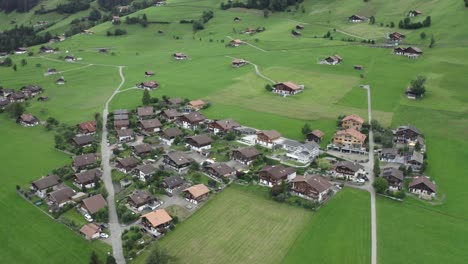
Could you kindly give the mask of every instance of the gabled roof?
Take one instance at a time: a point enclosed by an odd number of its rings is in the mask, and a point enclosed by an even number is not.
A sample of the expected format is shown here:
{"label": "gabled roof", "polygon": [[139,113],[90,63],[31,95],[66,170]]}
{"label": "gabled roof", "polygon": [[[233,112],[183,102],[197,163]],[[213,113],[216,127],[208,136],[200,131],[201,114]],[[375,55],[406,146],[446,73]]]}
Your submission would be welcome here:
{"label": "gabled roof", "polygon": [[182,115],[183,114],[179,112],[175,109],[168,109],[163,111],[163,114],[169,118],[171,118],[178,117]]}
{"label": "gabled roof", "polygon": [[52,200],[59,204],[69,201],[71,198],[71,197],[75,195],[75,191],[69,187],[65,187],[50,193],[50,196],[51,200]]}
{"label": "gabled roof", "polygon": [[233,150],[238,152],[246,158],[252,158],[260,155],[261,153],[254,147],[243,147],[245,148],[240,148],[236,150]]}
{"label": "gabled roof", "polygon": [[165,178],[164,177],[163,181],[167,186],[167,187],[171,189],[177,186],[179,186],[183,184],[184,183],[184,179],[180,176],[173,176]]}
{"label": "gabled roof", "polygon": [[204,115],[198,112],[192,112],[188,114],[182,116],[182,118],[186,119],[191,123],[200,122],[206,119]]}
{"label": "gabled roof", "polygon": [[184,103],[182,102],[184,101],[180,98],[170,98],[166,101],[171,105],[176,105]]}
{"label": "gabled roof", "polygon": [[137,110],[138,116],[150,116],[154,114],[154,108],[151,106],[148,106],[144,107],[139,107]]}
{"label": "gabled roof", "polygon": [[262,134],[269,138],[270,140],[274,140],[280,138],[281,136],[281,134],[275,130],[265,130],[257,132],[257,135]]}
{"label": "gabled roof", "polygon": [[292,180],[292,182],[304,182],[314,189],[319,193],[321,193],[328,190],[329,189],[333,186],[330,182],[323,177],[319,175],[307,175],[303,176],[299,176]]}
{"label": "gabled roof", "polygon": [[366,138],[366,135],[358,131],[353,128],[349,128],[349,129],[337,131],[335,134],[336,135],[349,135],[353,137],[362,142],[364,142]]}
{"label": "gabled roof", "polygon": [[365,123],[364,122],[364,119],[358,115],[354,114],[347,116],[342,119],[343,123],[345,121],[352,120],[357,122],[361,124]]}
{"label": "gabled roof", "polygon": [[224,163],[214,163],[206,166],[204,167],[206,168],[210,168],[216,172],[216,174],[223,176],[226,175],[230,174],[236,171],[235,169],[229,166]]}
{"label": "gabled roof", "polygon": [[438,191],[436,185],[432,182],[431,182],[427,176],[418,176],[413,179],[413,181],[409,184],[409,188],[415,187],[416,185],[423,184],[428,187],[428,188],[434,192]]}
{"label": "gabled roof", "polygon": [[142,218],[146,219],[154,228],[163,224],[169,223],[172,219],[172,217],[163,209],[158,209],[142,216]]}
{"label": "gabled roof", "polygon": [[133,136],[133,130],[131,129],[120,129],[122,130],[117,130],[117,133],[118,137],[128,137]]}
{"label": "gabled roof", "polygon": [[75,166],[80,167],[90,165],[95,163],[96,161],[97,163],[97,154],[95,153],[87,153],[89,154],[85,154],[77,156],[76,155],[73,159],[73,162]]}
{"label": "gabled roof", "polygon": [[325,133],[320,130],[316,129],[317,130],[313,130],[313,131],[309,133],[319,138],[323,138],[324,134]]}
{"label": "gabled roof", "polygon": [[411,161],[415,161],[421,164],[424,162],[424,155],[417,151],[413,151],[410,158]]}
{"label": "gabled roof", "polygon": [[364,168],[361,164],[355,163],[348,161],[338,161],[340,162],[336,163],[335,167],[345,167],[355,172],[361,169],[364,170]]}
{"label": "gabled roof", "polygon": [[210,192],[209,188],[207,187],[203,184],[198,184],[193,186],[192,186],[184,190],[183,191],[191,194],[194,199],[195,197],[195,199],[206,194]]}
{"label": "gabled roof", "polygon": [[292,90],[298,90],[302,89],[301,86],[294,83],[290,81],[286,81],[288,82],[283,82],[275,84],[274,87],[278,86],[279,85],[283,85],[291,89]]}
{"label": "gabled roof", "polygon": [[220,120],[214,121],[214,124],[218,125],[220,127],[224,130],[229,130],[238,127],[240,127],[240,124],[239,124],[235,121],[232,119],[223,119],[225,120]]}
{"label": "gabled roof", "polygon": [[86,198],[82,201],[83,205],[90,214],[93,214],[97,212],[103,208],[107,206],[107,203],[103,196],[100,194],[98,194],[91,197],[87,198]]}
{"label": "gabled roof", "polygon": [[134,204],[139,205],[141,205],[149,202],[154,199],[153,198],[151,194],[148,190],[135,190],[133,193],[128,196],[128,197]]}
{"label": "gabled roof", "polygon": [[147,175],[156,172],[157,169],[151,164],[147,164],[137,167],[137,170]]}
{"label": "gabled roof", "polygon": [[170,138],[172,138],[183,135],[183,133],[180,129],[176,128],[170,128],[163,130],[162,133],[165,137]]}
{"label": "gabled roof", "polygon": [[102,176],[102,172],[100,169],[96,168],[94,169],[89,170],[79,173],[75,174],[75,177],[79,183],[86,183],[94,180],[97,178]]}
{"label": "gabled roof", "polygon": [[386,167],[382,169],[381,176],[385,178],[392,177],[393,177],[401,181],[405,180],[404,179],[404,175],[403,172],[396,168],[390,167]]}
{"label": "gabled roof", "polygon": [[94,223],[90,223],[85,225],[80,229],[80,232],[86,236],[86,237],[91,238],[98,233],[100,233],[101,229],[99,226]]}
{"label": "gabled roof", "polygon": [[84,122],[79,124],[79,127],[81,130],[85,130],[91,133],[96,132],[96,121],[87,121],[89,122]]}
{"label": "gabled roof", "polygon": [[114,122],[115,121],[122,120],[128,120],[129,118],[128,114],[115,114],[113,117]]}
{"label": "gabled roof", "polygon": [[33,122],[37,121],[37,118],[31,114],[23,114],[20,116],[20,120],[24,122]]}
{"label": "gabled roof", "polygon": [[192,142],[199,146],[205,146],[211,144],[213,141],[213,139],[209,136],[205,134],[201,134],[203,135],[198,135],[185,138],[187,139],[187,143],[189,144]]}
{"label": "gabled roof", "polygon": [[136,166],[139,162],[139,160],[132,156],[130,156],[125,158],[124,158],[117,161],[121,166],[126,167]]}
{"label": "gabled roof", "polygon": [[419,130],[416,127],[409,124],[407,125],[400,126],[397,128],[397,132],[399,131],[406,130],[410,130],[417,134],[421,134]]}
{"label": "gabled roof", "polygon": [[113,115],[119,115],[124,114],[128,115],[129,113],[130,112],[126,109],[117,109],[119,110],[114,110],[113,113]]}
{"label": "gabled roof", "polygon": [[140,122],[143,128],[146,129],[156,128],[161,127],[161,122],[157,119],[149,119],[147,120],[141,120]]}
{"label": "gabled roof", "polygon": [[171,152],[167,154],[167,157],[177,164],[178,165],[182,165],[187,164],[192,162],[193,161],[182,152],[177,151],[175,152]]}
{"label": "gabled roof", "polygon": [[113,121],[113,123],[114,127],[121,126],[125,127],[128,126],[129,126],[129,120],[117,120]]}
{"label": "gabled roof", "polygon": [[258,172],[266,172],[273,178],[277,180],[279,180],[283,178],[287,178],[287,176],[294,173],[295,171],[295,169],[291,167],[286,167],[282,165],[276,165],[270,166],[268,165],[264,167]]}
{"label": "gabled roof", "polygon": [[32,185],[39,190],[43,190],[54,186],[59,184],[60,182],[60,178],[56,175],[49,175],[33,182]]}
{"label": "gabled roof", "polygon": [[90,144],[94,142],[94,138],[92,136],[88,135],[85,135],[81,136],[76,136],[72,139],[76,144],[80,146]]}
{"label": "gabled roof", "polygon": [[139,153],[144,153],[151,152],[152,150],[152,149],[151,145],[144,143],[142,144],[141,144],[133,146],[134,149],[136,153],[141,154]]}
{"label": "gabled roof", "polygon": [[198,108],[203,107],[206,103],[202,100],[198,99],[200,100],[194,100],[189,102],[189,106],[196,108]]}

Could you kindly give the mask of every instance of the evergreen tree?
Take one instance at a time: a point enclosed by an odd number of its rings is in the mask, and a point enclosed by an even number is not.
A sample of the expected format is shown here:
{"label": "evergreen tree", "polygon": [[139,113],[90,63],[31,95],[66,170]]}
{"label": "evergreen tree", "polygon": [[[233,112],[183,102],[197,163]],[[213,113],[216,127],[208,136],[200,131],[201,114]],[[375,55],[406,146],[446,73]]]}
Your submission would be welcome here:
{"label": "evergreen tree", "polygon": [[88,263],[93,264],[100,264],[100,262],[96,253],[93,251],[90,257],[90,262]]}
{"label": "evergreen tree", "polygon": [[151,103],[151,97],[148,90],[144,90],[143,97],[142,96],[142,101],[143,105],[150,105]]}

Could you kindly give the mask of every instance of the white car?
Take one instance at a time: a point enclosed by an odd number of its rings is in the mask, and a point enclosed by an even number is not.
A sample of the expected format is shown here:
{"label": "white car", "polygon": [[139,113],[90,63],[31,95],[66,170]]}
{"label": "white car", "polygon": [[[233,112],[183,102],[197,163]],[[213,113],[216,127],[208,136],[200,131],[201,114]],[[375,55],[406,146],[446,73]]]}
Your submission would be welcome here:
{"label": "white car", "polygon": [[88,214],[84,214],[84,218],[89,222],[93,222],[94,221],[92,217]]}
{"label": "white car", "polygon": [[365,180],[363,179],[356,179],[355,182],[359,184],[364,184],[365,182]]}
{"label": "white car", "polygon": [[100,233],[100,237],[103,238],[107,238],[110,236],[108,234],[104,233]]}

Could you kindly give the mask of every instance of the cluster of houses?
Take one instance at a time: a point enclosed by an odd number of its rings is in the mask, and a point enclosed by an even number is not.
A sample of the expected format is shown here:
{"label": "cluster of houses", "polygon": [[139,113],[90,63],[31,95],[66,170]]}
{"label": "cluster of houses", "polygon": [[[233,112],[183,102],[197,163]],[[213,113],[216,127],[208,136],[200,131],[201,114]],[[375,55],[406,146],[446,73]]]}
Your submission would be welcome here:
{"label": "cluster of houses", "polygon": [[0,110],[3,110],[11,103],[23,102],[27,100],[35,97],[43,92],[43,88],[41,86],[37,85],[30,84],[25,86],[24,86],[18,91],[16,91],[12,89],[4,88],[0,88]]}
{"label": "cluster of houses", "polygon": [[352,114],[353,115],[346,116],[341,120],[341,124],[340,128],[334,135],[331,144],[328,145],[327,148],[343,152],[361,154],[366,154],[366,149],[364,146],[367,136],[361,132],[364,123],[364,119],[358,115]]}
{"label": "cluster of houses", "polygon": [[302,32],[301,34],[301,29],[302,31],[305,27],[303,25],[297,24],[299,25],[296,25],[295,29],[292,30],[291,33],[293,36],[297,37],[301,36]]}

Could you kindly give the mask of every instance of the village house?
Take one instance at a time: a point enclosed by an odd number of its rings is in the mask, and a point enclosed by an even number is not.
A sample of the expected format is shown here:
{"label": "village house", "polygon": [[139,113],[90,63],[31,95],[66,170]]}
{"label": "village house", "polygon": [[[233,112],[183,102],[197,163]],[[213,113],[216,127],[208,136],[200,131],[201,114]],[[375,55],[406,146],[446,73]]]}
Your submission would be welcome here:
{"label": "village house", "polygon": [[73,144],[77,147],[86,147],[90,146],[94,143],[95,139],[90,135],[83,135],[81,136],[76,136],[72,138],[72,140]]}
{"label": "village house", "polygon": [[362,16],[354,14],[355,15],[350,16],[348,19],[348,21],[354,23],[358,23],[362,22],[366,20],[366,18]]}
{"label": "village house", "polygon": [[58,71],[54,68],[48,68],[47,73],[46,71],[45,75],[53,75],[58,73]]}
{"label": "village house", "polygon": [[80,171],[88,168],[95,165],[97,163],[98,159],[98,155],[95,153],[87,153],[89,154],[85,154],[73,157],[73,164],[72,166],[75,171]]}
{"label": "village house", "polygon": [[335,176],[349,180],[354,179],[360,176],[364,176],[367,174],[364,168],[361,164],[355,163],[348,161],[339,161],[334,165],[333,169]]}
{"label": "village house", "polygon": [[120,142],[129,142],[134,140],[134,133],[132,129],[120,129],[122,130],[117,130],[117,137],[119,141]]}
{"label": "village house", "polygon": [[184,179],[180,176],[179,176],[175,175],[177,176],[172,176],[164,178],[162,182],[162,186],[166,189],[165,190],[168,194],[172,194],[176,189],[184,185]]}
{"label": "village house", "polygon": [[363,145],[365,141],[366,137],[366,135],[361,133],[358,131],[352,128],[348,128],[348,129],[337,131],[334,136],[332,140],[333,144],[340,146],[350,147],[355,148],[361,148]]}
{"label": "village house", "polygon": [[180,118],[179,119],[182,124],[182,127],[186,129],[189,129],[194,130],[198,128],[198,126],[204,122],[206,118],[205,117],[203,114],[197,112],[193,112],[180,116]]}
{"label": "village house", "polygon": [[308,141],[313,141],[317,143],[320,143],[322,141],[324,134],[325,133],[320,130],[316,129],[306,135]]}
{"label": "village house", "polygon": [[42,53],[53,53],[55,51],[52,47],[46,46],[41,46],[39,50]]}
{"label": "village house", "polygon": [[302,85],[298,85],[292,82],[289,81],[287,82],[278,83],[274,85],[273,86],[272,92],[275,93],[282,95],[294,95],[304,90],[304,86]]}
{"label": "village house", "polygon": [[107,202],[101,194],[98,194],[93,196],[83,199],[81,203],[81,209],[85,211],[91,215],[93,215],[99,211],[107,206]]}
{"label": "village house", "polygon": [[186,54],[182,53],[176,53],[174,54],[173,55],[174,59],[179,60],[184,60],[188,59],[188,56]]}
{"label": "village house", "polygon": [[154,114],[154,107],[150,106],[144,106],[146,107],[141,107],[137,108],[137,113],[139,120],[147,119],[151,118]]}
{"label": "village house", "polygon": [[146,81],[141,83],[137,85],[138,88],[146,90],[151,90],[156,89],[160,86],[159,85],[156,81],[152,80],[154,81]]}
{"label": "village house", "polygon": [[383,162],[394,163],[398,163],[403,164],[404,162],[404,157],[402,157],[399,153],[398,149],[394,148],[385,148],[381,150],[379,154],[379,160]]}
{"label": "village house", "polygon": [[83,188],[90,189],[95,187],[95,183],[99,180],[102,175],[102,171],[98,168],[95,168],[75,174],[73,178],[73,184],[79,188],[81,189]]}
{"label": "village house", "polygon": [[117,161],[116,167],[122,172],[127,174],[131,172],[134,168],[136,168],[139,163],[139,160],[132,156],[131,156],[124,158]]}
{"label": "village house", "polygon": [[69,56],[65,56],[64,60],[67,62],[73,62],[77,60],[78,59],[74,56],[67,55]]}
{"label": "village house", "polygon": [[169,121],[171,121],[175,120],[183,115],[183,114],[179,112],[175,109],[167,109],[163,111],[162,116],[164,118]]}
{"label": "village house", "polygon": [[256,30],[252,28],[246,28],[243,33],[245,34],[249,34],[248,35],[256,33]]}
{"label": "village house", "polygon": [[198,184],[183,190],[184,194],[186,200],[195,204],[197,204],[201,202],[207,198],[209,194],[210,191],[208,187],[203,184]]}
{"label": "village house", "polygon": [[134,145],[133,147],[133,151],[134,155],[139,156],[151,154],[151,153],[153,150],[152,146],[146,143],[141,143],[143,144]]}
{"label": "village house", "polygon": [[343,118],[342,121],[341,127],[344,129],[347,129],[352,128],[359,131],[362,129],[362,125],[364,124],[364,119],[358,115],[352,114],[354,115],[350,115]]}
{"label": "village house", "polygon": [[16,92],[12,89],[4,88],[0,88],[0,95],[4,97],[9,97],[12,93]]}
{"label": "village house", "polygon": [[245,44],[245,42],[241,40],[237,39],[234,39],[230,41],[229,45],[233,47],[237,47],[241,45]]}
{"label": "village house", "polygon": [[47,176],[42,178],[33,182],[32,181],[31,187],[30,187],[32,191],[34,191],[37,196],[41,198],[45,198],[48,192],[50,192],[58,189],[59,185],[61,182],[60,178],[56,175],[49,175]]}
{"label": "village house", "polygon": [[231,119],[227,119],[223,120],[217,120],[210,123],[209,123],[208,127],[215,135],[219,133],[226,133],[230,131],[231,131],[237,127],[240,127],[240,124],[239,124],[235,121]]}
{"label": "village house", "polygon": [[237,17],[235,17],[234,20],[234,22],[240,22],[241,20],[241,18]]}
{"label": "village house", "polygon": [[120,130],[124,130],[128,128],[130,124],[129,120],[115,120],[113,121],[114,129],[118,131]]}
{"label": "village house", "polygon": [[241,59],[233,59],[232,64],[232,66],[238,68],[243,66],[247,64],[247,62],[245,60]]}
{"label": "village house", "polygon": [[255,143],[267,148],[271,148],[279,143],[279,140],[281,136],[281,134],[275,130],[263,130],[265,131],[261,131],[257,132],[257,137],[255,141]]}
{"label": "village house", "polygon": [[361,65],[355,65],[352,67],[356,70],[362,70],[365,68]]}
{"label": "village house", "polygon": [[422,14],[422,12],[418,10],[410,10],[408,13],[408,17],[413,17],[418,16]]}
{"label": "village house", "polygon": [[267,165],[262,168],[259,172],[260,184],[265,186],[272,187],[276,185],[280,185],[283,181],[288,182],[292,180],[296,177],[296,172],[294,168],[290,167],[286,167],[282,165],[277,165],[271,166]]}
{"label": "village house", "polygon": [[167,145],[172,145],[174,141],[175,138],[179,136],[183,136],[183,132],[180,129],[176,128],[168,128],[164,130],[163,130],[161,134],[160,135],[160,140]]}
{"label": "village house", "polygon": [[386,167],[382,169],[381,174],[380,176],[386,179],[389,184],[389,189],[392,191],[398,191],[402,189],[404,178],[403,172],[396,168],[392,167]]}
{"label": "village house", "polygon": [[211,144],[213,140],[210,136],[203,134],[201,135],[197,135],[188,137],[187,136],[185,140],[187,148],[188,147],[192,150],[200,153],[203,154],[210,149],[211,149]]}
{"label": "village house", "polygon": [[194,111],[199,111],[199,110],[203,109],[203,107],[207,104],[202,100],[193,100],[188,103],[188,107]]}
{"label": "village house", "polygon": [[298,176],[294,178],[291,182],[290,189],[292,194],[300,197],[313,200],[321,203],[328,198],[328,194],[332,192],[332,184],[327,180],[323,177],[318,175],[307,175],[303,176]]}
{"label": "village house", "polygon": [[157,119],[148,119],[146,120],[140,120],[140,126],[141,130],[147,133],[150,133],[159,132],[161,127],[162,126],[160,121]]}
{"label": "village house", "polygon": [[21,92],[26,96],[29,97],[34,97],[39,94],[43,92],[43,88],[42,87],[37,85],[33,85],[29,84],[29,85],[24,86],[21,88]]}
{"label": "village house", "polygon": [[304,28],[304,26],[299,24],[298,25],[297,24],[295,28],[298,30],[303,30]]}
{"label": "village house", "polygon": [[145,77],[150,77],[155,75],[154,71],[148,70],[144,72]]}
{"label": "village house", "polygon": [[170,98],[166,100],[166,103],[171,106],[175,107],[183,104],[185,102],[180,98]]}
{"label": "village house", "polygon": [[78,124],[79,133],[85,135],[90,135],[96,133],[97,130],[96,121],[87,121],[89,122],[85,122]]}
{"label": "village house", "polygon": [[430,181],[429,177],[425,176],[416,176],[409,185],[408,187],[410,192],[414,194],[416,194],[421,198],[430,200],[431,199],[436,196],[437,188],[434,182]]}
{"label": "village house", "polygon": [[235,176],[237,171],[233,168],[224,163],[212,163],[214,164],[209,164],[204,167],[205,170],[207,174],[214,176],[214,177],[223,178],[223,177],[228,178],[232,176]]}
{"label": "village house", "polygon": [[320,147],[316,142],[312,141],[299,146],[293,151],[286,153],[286,156],[291,159],[298,162],[306,164],[314,161],[316,157],[320,154]]}
{"label": "village house", "polygon": [[173,169],[179,173],[186,169],[192,164],[193,160],[187,156],[182,152],[171,152],[165,155],[164,154],[163,163]]}
{"label": "village house", "polygon": [[291,33],[293,36],[297,37],[301,36],[301,32],[296,30],[292,30]]}
{"label": "village house", "polygon": [[72,203],[73,203],[72,197],[75,195],[75,191],[69,187],[64,187],[62,188],[52,192],[48,195],[47,202],[47,203],[50,207],[50,209],[54,210],[56,208],[61,208],[67,204]]}
{"label": "village house", "polygon": [[58,79],[57,79],[55,83],[58,85],[63,85],[67,82],[66,81],[63,76],[61,77]]}
{"label": "village house", "polygon": [[405,48],[401,47],[397,47],[393,50],[395,55],[402,55],[406,56],[410,58],[417,58],[423,54],[423,51],[417,47],[409,47]]}
{"label": "village house", "polygon": [[85,236],[85,238],[89,240],[96,239],[100,237],[101,229],[102,228],[98,225],[94,223],[89,223],[85,225],[80,229],[80,233]]}
{"label": "village house", "polygon": [[0,110],[5,110],[6,108],[10,103],[10,99],[6,98],[7,97],[0,96]]}
{"label": "village house", "polygon": [[403,40],[406,36],[404,34],[397,32],[393,32],[389,34],[388,37],[389,40],[396,42]]}
{"label": "village house", "polygon": [[138,189],[128,196],[127,201],[130,206],[131,207],[138,211],[141,211],[148,207],[156,200],[148,190],[138,190]]}
{"label": "village house", "polygon": [[420,171],[424,163],[424,155],[417,151],[413,151],[407,155],[406,160],[407,165],[411,167],[413,171]]}
{"label": "village house", "polygon": [[135,172],[141,182],[146,182],[149,177],[156,173],[157,170],[156,167],[151,164],[146,164],[144,165],[138,166],[135,170]]}
{"label": "village house", "polygon": [[28,49],[27,51],[27,48],[23,47],[18,47],[20,48],[15,49],[15,54],[23,54],[27,53]]}
{"label": "village house", "polygon": [[17,122],[23,126],[28,127],[35,126],[39,124],[39,120],[34,116],[31,114],[23,114],[18,118]]}
{"label": "village house", "polygon": [[342,62],[344,60],[338,55],[332,55],[334,56],[330,56],[326,58],[321,61],[322,64],[335,65],[336,65]]}
{"label": "village house", "polygon": [[167,229],[169,229],[172,219],[172,217],[163,209],[158,209],[142,216],[141,219],[141,224],[144,229],[145,229],[154,236],[158,237],[166,233]]}
{"label": "village house", "polygon": [[13,102],[24,102],[26,99],[26,95],[22,92],[14,92],[9,95],[9,98],[12,103]]}
{"label": "village house", "polygon": [[240,148],[232,151],[232,159],[246,165],[249,165],[258,158],[261,154],[255,147],[243,147],[245,148]]}
{"label": "village house", "polygon": [[413,126],[408,124],[409,125],[399,126],[394,132],[394,138],[395,142],[400,143],[407,143],[411,141],[415,141],[421,134],[421,133],[417,128]]}

